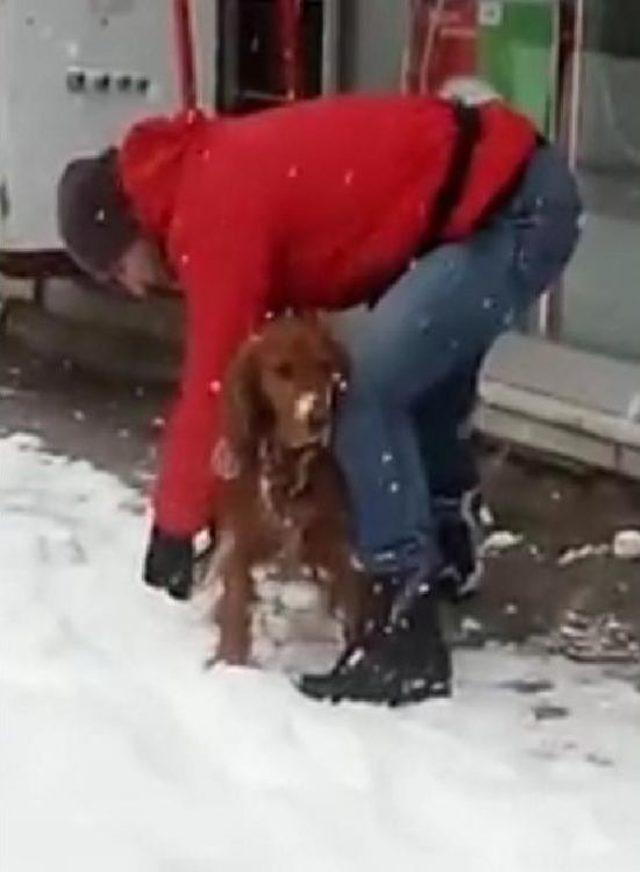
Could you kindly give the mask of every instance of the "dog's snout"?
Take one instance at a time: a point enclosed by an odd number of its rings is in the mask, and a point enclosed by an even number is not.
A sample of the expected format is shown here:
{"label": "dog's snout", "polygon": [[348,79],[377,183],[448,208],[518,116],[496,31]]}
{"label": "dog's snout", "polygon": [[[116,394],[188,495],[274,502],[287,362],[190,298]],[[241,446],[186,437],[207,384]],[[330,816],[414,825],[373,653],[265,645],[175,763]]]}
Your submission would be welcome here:
{"label": "dog's snout", "polygon": [[295,414],[297,420],[312,429],[320,429],[326,426],[329,421],[329,411],[321,395],[314,391],[308,391],[299,396],[296,403]]}
{"label": "dog's snout", "polygon": [[297,399],[295,406],[295,415],[298,420],[305,423],[309,422],[311,417],[318,406],[319,400],[318,394],[312,391],[302,393]]}

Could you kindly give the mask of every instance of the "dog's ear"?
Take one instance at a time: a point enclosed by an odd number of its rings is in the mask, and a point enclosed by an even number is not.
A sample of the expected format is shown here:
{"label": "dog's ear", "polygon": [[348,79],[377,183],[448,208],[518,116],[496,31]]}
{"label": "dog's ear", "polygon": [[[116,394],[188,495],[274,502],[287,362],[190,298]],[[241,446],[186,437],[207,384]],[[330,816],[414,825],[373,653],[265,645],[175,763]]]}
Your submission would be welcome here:
{"label": "dog's ear", "polygon": [[258,340],[249,340],[242,346],[230,365],[224,383],[223,398],[226,435],[234,452],[241,457],[255,457],[260,438],[264,431],[264,400],[260,388],[259,379]]}

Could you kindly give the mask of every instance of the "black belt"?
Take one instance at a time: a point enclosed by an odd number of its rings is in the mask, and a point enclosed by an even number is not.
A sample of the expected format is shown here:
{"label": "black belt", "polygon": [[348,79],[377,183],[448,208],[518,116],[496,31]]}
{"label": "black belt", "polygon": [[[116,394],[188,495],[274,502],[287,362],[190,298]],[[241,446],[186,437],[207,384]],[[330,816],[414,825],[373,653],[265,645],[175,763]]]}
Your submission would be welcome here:
{"label": "black belt", "polygon": [[[438,245],[454,211],[461,199],[470,171],[474,150],[481,133],[480,113],[477,107],[464,105],[457,100],[450,104],[454,114],[457,132],[446,176],[436,197],[431,212],[431,220],[420,244],[414,254],[414,258],[420,258]],[[368,302],[369,309],[374,307],[385,292],[378,288],[371,296]],[[390,278],[387,287],[400,277],[404,270],[397,275]]]}
{"label": "black belt", "polygon": [[[461,201],[470,173],[475,148],[482,134],[481,115],[478,106],[469,106],[454,100],[451,104],[455,119],[457,131],[446,176],[435,198],[430,223],[414,256],[420,258],[441,244],[443,235],[455,210]],[[508,202],[516,189],[529,163],[529,158],[522,165],[515,168],[513,175],[489,202],[477,222],[478,226],[482,226],[498,211],[502,204]],[[377,289],[368,302],[369,307],[373,308],[385,291]],[[548,142],[538,133],[537,140],[537,147],[544,147]],[[389,278],[387,288],[402,275],[401,271],[397,276]]]}
{"label": "black belt", "polygon": [[[417,253],[418,258],[427,253],[442,242],[442,237],[454,212],[461,200],[469,177],[474,151],[482,132],[480,110],[475,106],[468,106],[456,101],[452,103],[457,126],[457,135],[446,177],[435,199],[430,226]],[[477,219],[476,226],[483,226],[509,201],[518,187],[531,158],[527,157],[521,164],[515,167],[512,175],[499,191],[489,201]],[[544,148],[550,143],[542,134],[536,133],[536,148]]]}
{"label": "black belt", "polygon": [[475,147],[480,138],[481,132],[480,112],[476,106],[469,106],[457,101],[451,104],[456,119],[457,133],[446,177],[436,197],[432,211],[431,221],[423,244],[418,252],[418,256],[427,252],[438,244],[452,216],[462,197],[470,172]]}

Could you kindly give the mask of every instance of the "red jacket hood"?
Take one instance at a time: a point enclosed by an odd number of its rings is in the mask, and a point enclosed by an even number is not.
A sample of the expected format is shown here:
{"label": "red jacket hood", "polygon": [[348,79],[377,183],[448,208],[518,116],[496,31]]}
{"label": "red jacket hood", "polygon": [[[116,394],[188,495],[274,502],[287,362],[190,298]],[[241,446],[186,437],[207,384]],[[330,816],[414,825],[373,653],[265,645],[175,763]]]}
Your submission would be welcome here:
{"label": "red jacket hood", "polygon": [[197,143],[202,130],[210,127],[211,120],[201,112],[192,110],[171,118],[157,117],[145,120],[133,126],[125,137],[119,152],[119,167],[122,184],[136,216],[144,229],[160,240],[166,239],[169,226],[175,213],[174,204],[185,156]]}

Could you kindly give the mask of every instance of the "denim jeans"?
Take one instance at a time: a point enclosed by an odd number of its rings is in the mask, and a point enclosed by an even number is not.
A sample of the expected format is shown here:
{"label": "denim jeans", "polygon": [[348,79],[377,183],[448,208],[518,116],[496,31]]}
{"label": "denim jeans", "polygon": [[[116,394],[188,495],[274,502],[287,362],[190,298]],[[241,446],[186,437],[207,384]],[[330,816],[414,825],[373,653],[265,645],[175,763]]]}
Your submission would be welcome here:
{"label": "denim jeans", "polygon": [[365,566],[372,572],[407,572],[439,561],[432,508],[433,497],[441,493],[450,497],[475,483],[475,470],[464,423],[473,405],[479,368],[483,357],[497,337],[512,326],[562,272],[579,239],[581,204],[575,181],[560,153],[552,146],[542,146],[533,157],[515,194],[487,225],[460,243],[441,245],[414,263],[371,309],[357,308],[338,318],[337,332],[351,354],[353,368],[349,388],[337,419],[336,450],[350,490],[354,522],[354,540]]}

